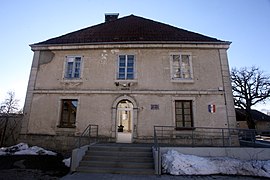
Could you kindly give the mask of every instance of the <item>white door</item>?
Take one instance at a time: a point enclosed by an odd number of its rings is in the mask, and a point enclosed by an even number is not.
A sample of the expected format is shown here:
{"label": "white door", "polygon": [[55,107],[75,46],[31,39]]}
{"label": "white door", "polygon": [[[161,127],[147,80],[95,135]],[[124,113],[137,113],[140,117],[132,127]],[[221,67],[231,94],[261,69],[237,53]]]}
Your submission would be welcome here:
{"label": "white door", "polygon": [[115,140],[119,143],[132,143],[133,131],[133,105],[128,101],[122,101],[118,104],[117,111],[117,121],[116,125],[117,125],[116,129],[117,135],[117,140]]}

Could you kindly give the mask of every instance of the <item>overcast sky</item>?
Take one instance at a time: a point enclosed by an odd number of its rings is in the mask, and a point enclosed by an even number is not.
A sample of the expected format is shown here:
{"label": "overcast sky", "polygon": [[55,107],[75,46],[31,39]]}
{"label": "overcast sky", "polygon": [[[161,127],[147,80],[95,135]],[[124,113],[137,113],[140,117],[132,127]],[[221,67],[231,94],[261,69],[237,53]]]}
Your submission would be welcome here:
{"label": "overcast sky", "polygon": [[[6,96],[7,91],[11,90],[15,92],[18,99],[20,99],[20,106],[23,106],[33,55],[29,45],[55,37],[80,29],[104,22],[104,13],[120,13],[119,17],[126,16],[132,14],[175,26],[181,28],[223,40],[232,42],[228,54],[230,67],[259,66],[266,74],[270,74],[270,59],[269,55],[270,51],[270,0],[161,0],[76,0],[0,0],[0,37],[1,67],[0,102],[2,102]],[[270,103],[265,105],[257,106],[257,109],[270,109]]]}

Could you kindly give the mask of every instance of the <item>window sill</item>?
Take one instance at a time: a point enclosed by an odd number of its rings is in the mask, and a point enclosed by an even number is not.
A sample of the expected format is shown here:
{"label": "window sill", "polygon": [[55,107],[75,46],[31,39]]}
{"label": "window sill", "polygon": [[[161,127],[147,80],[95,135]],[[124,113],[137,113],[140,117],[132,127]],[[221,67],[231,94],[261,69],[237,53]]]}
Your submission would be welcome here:
{"label": "window sill", "polygon": [[65,82],[83,82],[82,78],[69,78],[71,79],[67,78],[64,78],[60,81]]}
{"label": "window sill", "polygon": [[194,83],[194,80],[192,79],[171,79],[171,82],[176,83]]}
{"label": "window sill", "polygon": [[77,127],[75,126],[68,126],[58,125],[57,128],[66,129],[75,129]]}
{"label": "window sill", "polygon": [[195,130],[197,128],[193,127],[176,127],[175,129],[176,131],[187,130]]}
{"label": "window sill", "polygon": [[133,83],[137,82],[137,79],[126,79],[124,80],[120,79],[116,79],[115,82],[124,83],[128,83],[129,82]]}
{"label": "window sill", "polygon": [[137,85],[137,80],[115,80],[114,84],[116,85],[114,86],[120,86],[121,87],[128,88],[135,85],[136,83]]}

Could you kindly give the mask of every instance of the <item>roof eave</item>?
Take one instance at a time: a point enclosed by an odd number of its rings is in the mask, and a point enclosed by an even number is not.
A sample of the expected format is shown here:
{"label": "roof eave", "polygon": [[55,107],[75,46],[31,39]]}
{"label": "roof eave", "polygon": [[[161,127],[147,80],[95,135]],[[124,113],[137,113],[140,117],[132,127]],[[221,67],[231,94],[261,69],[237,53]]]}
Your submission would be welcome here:
{"label": "roof eave", "polygon": [[186,41],[131,41],[127,42],[102,42],[84,43],[80,43],[60,44],[31,44],[29,45],[33,51],[37,50],[41,50],[66,49],[79,49],[77,48],[85,49],[92,48],[100,46],[104,47],[105,45],[108,49],[111,46],[119,46],[121,45],[126,46],[131,45],[128,47],[132,48],[141,47],[157,47],[155,48],[162,47],[179,47],[202,48],[215,48],[228,49],[231,43],[231,42],[227,41],[213,42],[206,42]]}

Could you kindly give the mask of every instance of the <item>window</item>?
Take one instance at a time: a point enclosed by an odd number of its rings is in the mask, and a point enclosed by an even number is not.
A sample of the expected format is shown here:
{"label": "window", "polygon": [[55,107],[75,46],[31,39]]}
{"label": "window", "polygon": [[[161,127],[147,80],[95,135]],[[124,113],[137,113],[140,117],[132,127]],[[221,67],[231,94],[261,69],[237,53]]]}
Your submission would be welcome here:
{"label": "window", "polygon": [[80,78],[81,74],[81,64],[82,58],[80,57],[76,57],[78,56],[73,57],[69,56],[68,58],[67,56],[65,67],[65,78],[68,79],[76,79]]}
{"label": "window", "polygon": [[118,64],[118,70],[117,79],[120,80],[131,80],[135,79],[135,56],[133,55],[119,55]]}
{"label": "window", "polygon": [[74,99],[64,99],[61,104],[62,104],[61,114],[60,127],[70,128],[74,128],[75,126],[77,110],[78,100]]}
{"label": "window", "polygon": [[193,120],[192,105],[192,101],[190,100],[176,100],[175,103],[175,114],[176,128],[192,128],[193,126]]}
{"label": "window", "polygon": [[193,78],[192,72],[191,55],[189,54],[173,54],[175,55],[171,55],[171,76],[172,80],[192,80]]}

